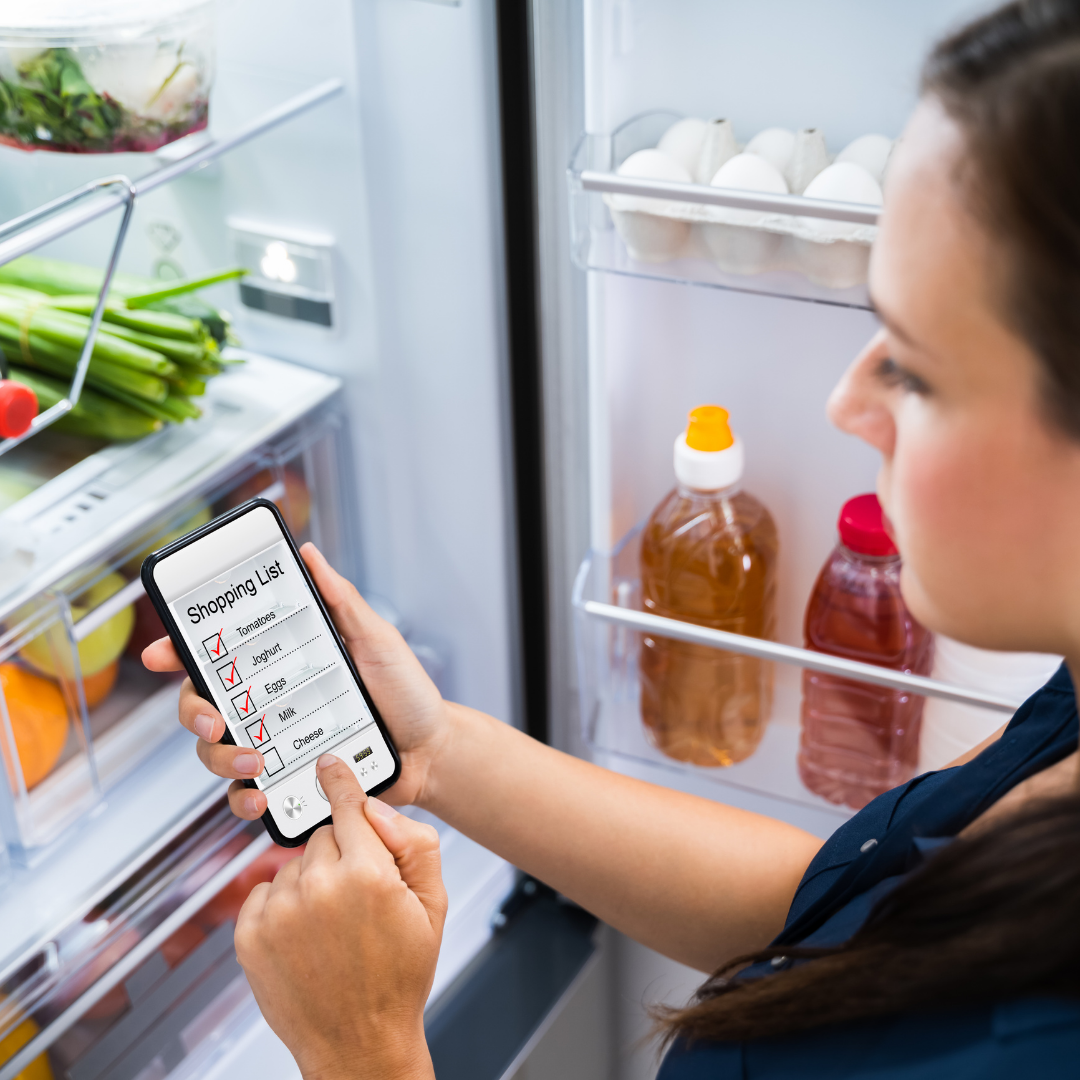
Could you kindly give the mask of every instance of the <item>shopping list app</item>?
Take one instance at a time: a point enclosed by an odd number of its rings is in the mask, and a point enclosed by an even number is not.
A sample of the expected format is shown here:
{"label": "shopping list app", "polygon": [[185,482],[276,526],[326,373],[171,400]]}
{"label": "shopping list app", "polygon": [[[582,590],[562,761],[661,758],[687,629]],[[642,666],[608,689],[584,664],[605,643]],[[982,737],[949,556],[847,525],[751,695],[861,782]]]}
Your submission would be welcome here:
{"label": "shopping list app", "polygon": [[[262,755],[266,767],[255,783],[267,792],[286,783],[329,750],[348,762],[365,789],[370,789],[393,775],[394,760],[286,541],[281,540],[169,603],[170,609],[238,746],[256,748]],[[285,799],[284,811],[300,810],[301,794]]]}

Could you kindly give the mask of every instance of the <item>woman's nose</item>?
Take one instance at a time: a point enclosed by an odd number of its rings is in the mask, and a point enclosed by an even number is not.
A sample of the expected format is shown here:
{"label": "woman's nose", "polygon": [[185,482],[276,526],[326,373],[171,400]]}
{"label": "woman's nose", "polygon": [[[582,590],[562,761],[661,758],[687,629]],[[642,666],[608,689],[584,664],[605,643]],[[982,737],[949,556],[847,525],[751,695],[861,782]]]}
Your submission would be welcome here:
{"label": "woman's nose", "polygon": [[842,431],[861,438],[887,457],[891,456],[895,445],[896,429],[888,389],[875,376],[876,369],[888,355],[884,331],[880,331],[871,340],[846,371],[830,396],[827,406],[827,413],[831,422]]}

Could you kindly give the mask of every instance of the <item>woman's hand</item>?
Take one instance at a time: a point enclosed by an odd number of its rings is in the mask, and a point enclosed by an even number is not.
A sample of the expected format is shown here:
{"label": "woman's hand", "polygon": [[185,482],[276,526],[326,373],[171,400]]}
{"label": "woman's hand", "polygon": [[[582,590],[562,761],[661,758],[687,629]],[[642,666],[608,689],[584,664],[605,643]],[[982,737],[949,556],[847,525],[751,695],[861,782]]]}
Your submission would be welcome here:
{"label": "woman's hand", "polygon": [[[448,735],[446,707],[438,691],[398,631],[372,611],[353,585],[334,571],[313,544],[307,542],[300,552],[348,649],[390,733],[402,759],[402,776],[386,796],[397,805],[419,801],[433,758]],[[179,715],[181,724],[199,736],[197,752],[207,769],[220,776],[237,780],[229,790],[232,812],[245,819],[257,819],[267,810],[265,793],[239,783],[262,773],[263,757],[256,749],[220,744],[226,725],[217,709],[197,694],[189,678],[181,687]],[[168,636],[149,645],[142,654],[144,666],[154,671],[176,671],[184,668]]]}
{"label": "woman's hand", "polygon": [[286,864],[271,883],[257,885],[241,909],[235,932],[236,951],[265,1019],[294,1055],[305,1080],[407,1080],[434,1078],[423,1030],[423,1012],[433,981],[448,899],[441,879],[437,832],[366,796],[348,766],[329,753],[317,761],[318,778],[330,801],[334,825],[319,828],[308,842],[303,857]]}

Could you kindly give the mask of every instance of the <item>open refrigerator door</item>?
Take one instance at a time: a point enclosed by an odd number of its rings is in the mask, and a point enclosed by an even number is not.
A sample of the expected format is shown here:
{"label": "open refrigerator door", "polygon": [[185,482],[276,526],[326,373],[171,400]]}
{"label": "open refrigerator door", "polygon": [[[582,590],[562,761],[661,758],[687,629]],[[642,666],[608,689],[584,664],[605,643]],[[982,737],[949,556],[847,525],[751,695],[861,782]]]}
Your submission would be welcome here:
{"label": "open refrigerator door", "polygon": [[[888,155],[917,99],[920,64],[937,37],[991,5],[965,2],[868,6],[843,0],[806,4],[583,0],[534,7],[540,282],[552,624],[553,728],[557,745],[630,775],[789,821],[824,838],[852,814],[853,806],[810,790],[800,769],[804,679],[819,676],[871,701],[889,695],[922,711],[920,754],[908,754],[906,775],[943,766],[1005,724],[1017,704],[1053,674],[1060,657],[1004,657],[939,639],[933,668],[889,670],[807,648],[803,621],[818,575],[837,543],[837,518],[848,499],[874,490],[879,458],[868,446],[833,429],[825,414],[830,390],[878,328],[867,286],[869,255],[888,175]],[[692,408],[723,405],[746,456],[742,487],[768,509],[776,527],[774,626],[755,637],[717,618],[660,612],[649,592],[648,519],[676,487],[671,450]],[[651,716],[656,684],[656,652],[678,659],[680,647],[716,657],[715,667],[747,657],[764,666],[772,699],[754,751],[740,760],[691,761],[667,751]],[[638,1004],[642,997],[683,1004],[703,978],[623,940],[615,969],[626,974],[616,1036],[623,1050],[648,1032]],[[625,1064],[626,1075],[653,1075],[644,1051]],[[732,543],[741,563],[750,573],[750,549]],[[866,732],[851,734],[852,750],[866,746]]]}

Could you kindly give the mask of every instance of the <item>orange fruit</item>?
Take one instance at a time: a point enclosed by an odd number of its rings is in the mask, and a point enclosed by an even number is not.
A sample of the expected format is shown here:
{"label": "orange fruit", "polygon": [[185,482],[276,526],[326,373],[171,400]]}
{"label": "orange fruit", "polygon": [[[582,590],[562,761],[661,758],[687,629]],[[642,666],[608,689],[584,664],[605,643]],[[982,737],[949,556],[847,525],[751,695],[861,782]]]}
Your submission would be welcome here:
{"label": "orange fruit", "polygon": [[[0,1042],[0,1062],[5,1062],[39,1033],[39,1027],[33,1019],[27,1017],[5,1036]],[[53,1075],[46,1052],[42,1053],[22,1069],[13,1080],[53,1080]],[[6,999],[0,994],[0,1005]]]}
{"label": "orange fruit", "polygon": [[119,661],[115,659],[112,663],[91,675],[83,677],[83,686],[87,708],[92,709],[103,701],[113,689],[117,679],[119,668]]}
{"label": "orange fruit", "polygon": [[48,775],[60,757],[68,736],[69,720],[63,696],[55,683],[44,677],[32,673],[13,663],[0,664],[0,688],[10,719],[26,789],[33,787]]}

